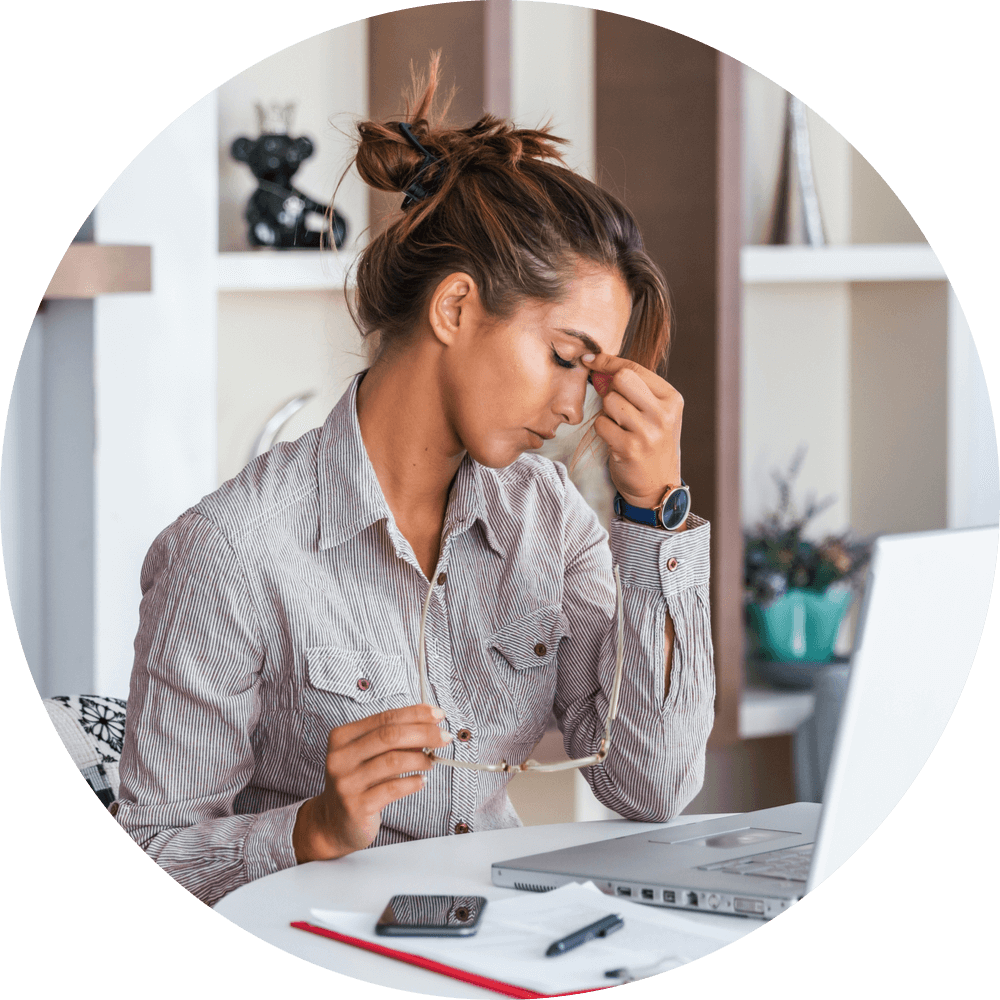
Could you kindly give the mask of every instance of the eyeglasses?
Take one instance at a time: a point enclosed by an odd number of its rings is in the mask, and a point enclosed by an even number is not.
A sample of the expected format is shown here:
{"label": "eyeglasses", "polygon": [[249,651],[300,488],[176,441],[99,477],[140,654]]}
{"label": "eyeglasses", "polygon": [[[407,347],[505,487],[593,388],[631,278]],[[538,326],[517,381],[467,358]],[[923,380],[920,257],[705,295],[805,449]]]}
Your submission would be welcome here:
{"label": "eyeglasses", "polygon": [[[608,754],[611,743],[611,726],[617,717],[619,696],[623,669],[623,607],[619,568],[614,566],[617,609],[617,623],[615,671],[604,729],[604,733],[597,751],[589,757],[547,764],[530,759],[515,765],[502,760],[497,764],[483,764],[440,757],[432,750],[424,748],[423,752],[432,762],[451,767],[488,772],[512,772],[531,771],[551,772],[575,769],[602,763]],[[429,588],[423,608],[420,622],[418,660],[421,699],[424,704],[431,704],[426,664],[425,639],[425,625],[434,586]]]}

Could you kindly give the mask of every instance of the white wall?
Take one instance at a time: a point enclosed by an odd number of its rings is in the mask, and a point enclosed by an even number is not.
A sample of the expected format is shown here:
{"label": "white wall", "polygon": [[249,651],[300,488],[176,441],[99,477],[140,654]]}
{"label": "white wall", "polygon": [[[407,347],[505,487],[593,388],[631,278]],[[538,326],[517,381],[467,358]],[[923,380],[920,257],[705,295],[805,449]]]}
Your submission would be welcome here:
{"label": "white wall", "polygon": [[594,91],[594,12],[590,8],[515,0],[511,12],[511,116],[522,127],[534,128],[551,120],[555,134],[571,141],[565,151],[567,165],[589,177],[594,177],[595,96]]}
{"label": "white wall", "polygon": [[216,485],[216,333],[217,168],[216,103],[214,92],[183,114],[142,151],[102,198],[96,213],[97,242],[152,244],[152,293],[105,296],[94,301],[94,372],[96,399],[95,501],[96,505],[95,628],[95,690],[106,695],[126,696],[138,615],[140,570],[145,553],[158,532]]}
{"label": "white wall", "polygon": [[997,523],[1000,512],[1000,480],[995,422],[983,371],[970,328],[955,294],[949,287],[949,323],[948,352],[949,356],[948,437],[948,477],[947,518],[949,528],[961,528]]}
{"label": "white wall", "polygon": [[40,313],[34,319],[27,337],[14,382],[7,418],[0,471],[0,524],[7,585],[19,637],[33,679],[41,694],[46,694],[44,663],[42,500],[43,496],[42,419],[44,315]]}
{"label": "white wall", "polygon": [[846,284],[803,284],[799,285],[750,285],[744,289],[741,378],[742,408],[741,433],[741,506],[744,523],[752,526],[774,508],[777,497],[772,470],[784,471],[800,445],[807,445],[807,455],[795,484],[795,496],[803,501],[812,492],[819,500],[833,494],[837,501],[810,525],[811,535],[843,530],[850,522],[850,294]]}

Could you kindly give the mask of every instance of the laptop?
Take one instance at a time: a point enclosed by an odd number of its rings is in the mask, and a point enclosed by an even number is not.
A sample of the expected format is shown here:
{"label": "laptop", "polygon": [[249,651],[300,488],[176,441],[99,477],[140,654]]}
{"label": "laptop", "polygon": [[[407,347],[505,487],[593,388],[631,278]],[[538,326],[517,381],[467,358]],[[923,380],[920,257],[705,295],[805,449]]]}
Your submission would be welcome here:
{"label": "laptop", "polygon": [[652,905],[769,918],[788,908],[845,862],[887,816],[926,762],[954,709],[972,665],[986,619],[997,557],[998,527],[989,527],[881,536],[876,541],[864,591],[847,690],[824,791],[824,804],[802,802],[685,825],[667,826],[642,833],[494,863],[491,880],[498,886],[543,891],[574,881],[592,881],[605,893]]}

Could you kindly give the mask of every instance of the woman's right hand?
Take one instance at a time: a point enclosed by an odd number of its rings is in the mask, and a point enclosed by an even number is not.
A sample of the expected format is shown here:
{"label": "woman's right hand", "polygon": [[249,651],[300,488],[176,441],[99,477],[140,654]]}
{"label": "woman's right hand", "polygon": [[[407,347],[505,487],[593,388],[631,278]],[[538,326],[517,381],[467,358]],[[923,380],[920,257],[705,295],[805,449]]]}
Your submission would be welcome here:
{"label": "woman's right hand", "polygon": [[365,848],[374,841],[380,827],[382,810],[391,803],[424,787],[425,775],[408,773],[428,771],[434,764],[423,752],[423,748],[434,749],[449,744],[453,736],[438,727],[445,713],[424,703],[387,711],[335,728],[329,733],[324,792],[304,802],[298,812],[293,832],[293,845],[298,863],[335,858]]}

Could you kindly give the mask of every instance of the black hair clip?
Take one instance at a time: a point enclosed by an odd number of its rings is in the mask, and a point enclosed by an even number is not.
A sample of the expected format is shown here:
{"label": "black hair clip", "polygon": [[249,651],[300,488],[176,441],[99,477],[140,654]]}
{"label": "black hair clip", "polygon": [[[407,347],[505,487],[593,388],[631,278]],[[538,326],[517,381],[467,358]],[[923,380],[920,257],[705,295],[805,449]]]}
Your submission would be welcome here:
{"label": "black hair clip", "polygon": [[406,123],[400,122],[397,126],[402,135],[419,151],[424,154],[424,161],[418,170],[413,180],[405,190],[405,197],[400,208],[404,210],[432,193],[431,189],[421,184],[419,179],[429,167],[441,159],[432,153],[419,142]]}

